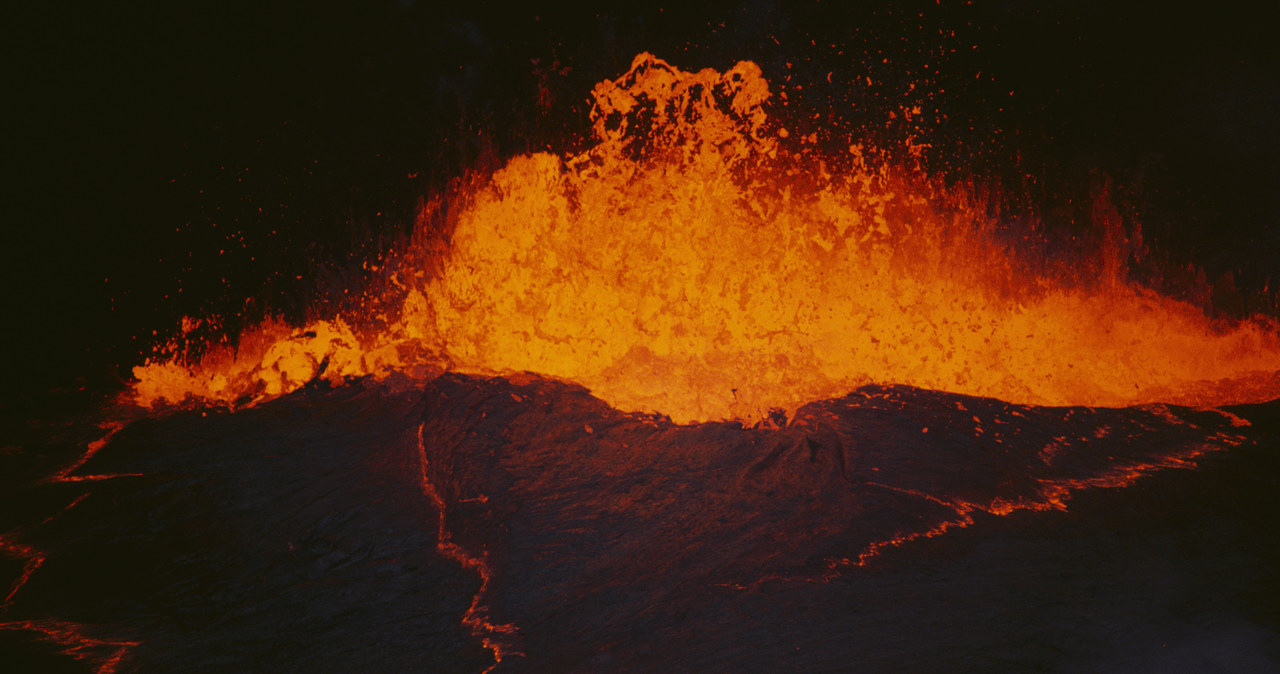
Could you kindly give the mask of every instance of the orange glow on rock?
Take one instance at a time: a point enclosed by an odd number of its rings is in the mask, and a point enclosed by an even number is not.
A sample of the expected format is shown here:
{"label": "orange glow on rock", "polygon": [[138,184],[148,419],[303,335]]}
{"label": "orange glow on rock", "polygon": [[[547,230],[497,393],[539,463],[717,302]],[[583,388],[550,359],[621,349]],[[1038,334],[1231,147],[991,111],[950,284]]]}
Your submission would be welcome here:
{"label": "orange glow on rock", "polygon": [[483,552],[473,553],[452,540],[452,534],[448,528],[446,514],[449,507],[431,481],[429,474],[429,464],[423,434],[423,427],[420,423],[417,435],[417,444],[419,464],[422,470],[421,481],[423,492],[430,500],[439,513],[437,529],[437,548],[443,556],[476,573],[481,578],[481,585],[463,616],[463,622],[493,655],[495,662],[486,672],[492,671],[505,658],[523,656],[518,647],[518,630],[515,625],[495,623],[489,618],[489,609],[484,602],[492,573]]}
{"label": "orange glow on rock", "polygon": [[[95,634],[94,626],[56,619],[0,620],[0,630],[34,633],[40,640],[57,646],[61,653],[93,669],[98,674],[112,674],[119,669],[121,662],[132,648],[138,646],[139,642],[104,638]],[[46,553],[33,546],[16,540],[13,534],[0,534],[0,556],[23,561],[23,569],[0,601],[0,616],[7,616],[15,598],[36,571],[47,562]],[[69,473],[79,466],[103,446],[120,427],[112,425],[103,439],[90,443],[84,459],[47,480],[51,482],[72,482],[109,476],[83,478],[69,477]],[[77,497],[62,509],[62,513],[75,507],[86,497],[86,493]],[[42,523],[47,523],[54,518],[50,517]]]}
{"label": "orange glow on rock", "polygon": [[462,200],[448,246],[406,290],[403,305],[382,330],[358,337],[342,317],[293,330],[270,324],[243,336],[238,350],[214,351],[196,363],[160,358],[134,369],[136,400],[145,405],[191,398],[241,405],[280,395],[314,380],[385,374],[428,363],[467,373],[535,372],[580,383],[619,410],[664,413],[679,423],[719,419],[757,420],[870,383],[893,383],[1039,405],[1121,406],[1159,401],[1208,406],[1280,397],[1280,331],[1275,320],[1259,316],[1225,327],[1198,310],[1126,280],[1123,225],[1104,196],[1095,208],[1095,225],[1105,230],[1104,249],[1095,260],[1075,265],[1077,278],[1063,278],[997,239],[995,219],[970,187],[947,185],[923,172],[909,155],[901,162],[860,142],[833,157],[786,145],[789,134],[767,117],[768,86],[756,64],[743,61],[726,72],[686,72],[642,53],[623,76],[593,90],[593,146],[574,157],[540,153],[515,157]]}

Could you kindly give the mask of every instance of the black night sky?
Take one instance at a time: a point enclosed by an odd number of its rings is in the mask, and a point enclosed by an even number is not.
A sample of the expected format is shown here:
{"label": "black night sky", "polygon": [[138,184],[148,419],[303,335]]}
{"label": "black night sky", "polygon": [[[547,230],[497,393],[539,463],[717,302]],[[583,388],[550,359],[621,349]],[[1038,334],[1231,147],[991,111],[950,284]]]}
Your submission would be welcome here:
{"label": "black night sky", "polygon": [[[4,242],[6,340],[11,340],[10,390],[118,382],[150,346],[153,331],[168,335],[181,315],[221,314],[231,325],[272,312],[299,318],[327,288],[358,284],[358,266],[406,235],[417,201],[466,171],[530,149],[570,149],[586,129],[587,95],[593,83],[622,73],[636,52],[648,50],[687,70],[755,59],[775,86],[802,85],[794,110],[817,110],[846,127],[868,125],[898,102],[905,83],[929,80],[947,117],[932,138],[947,163],[1026,195],[1045,220],[1071,227],[1091,180],[1109,175],[1142,221],[1146,236],[1175,263],[1194,262],[1213,280],[1230,271],[1253,307],[1274,275],[1280,244],[1280,197],[1274,187],[1280,175],[1280,55],[1271,33],[1276,15],[1217,2],[1191,10],[1151,10],[1148,3],[1058,2],[787,3],[759,1],[676,8],[642,1],[620,9],[558,3],[514,9],[477,3],[368,2],[335,9],[299,4],[225,3],[158,7],[49,5],[10,12],[6,39],[12,164]],[[868,74],[875,88],[852,85]]]}

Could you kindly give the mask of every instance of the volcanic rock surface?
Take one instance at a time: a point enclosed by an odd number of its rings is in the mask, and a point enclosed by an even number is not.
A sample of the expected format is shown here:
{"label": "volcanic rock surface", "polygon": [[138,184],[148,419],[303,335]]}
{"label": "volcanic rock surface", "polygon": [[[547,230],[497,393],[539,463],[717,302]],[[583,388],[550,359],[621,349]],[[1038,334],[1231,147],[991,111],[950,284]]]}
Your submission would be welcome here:
{"label": "volcanic rock surface", "polygon": [[12,515],[4,538],[14,590],[3,608],[5,651],[16,666],[163,671],[342,669],[480,671],[496,663],[498,671],[857,671],[1018,668],[1155,669],[1170,663],[1256,668],[1278,665],[1277,554],[1270,499],[1276,485],[1275,403],[1220,411],[1161,406],[1122,409],[1038,408],[903,387],[866,387],[752,429],[728,422],[678,426],[661,417],[617,412],[578,386],[528,375],[491,379],[446,374],[422,385],[399,381],[313,388],[243,411],[181,411],[129,424],[69,476],[14,488],[7,501],[36,504]]}

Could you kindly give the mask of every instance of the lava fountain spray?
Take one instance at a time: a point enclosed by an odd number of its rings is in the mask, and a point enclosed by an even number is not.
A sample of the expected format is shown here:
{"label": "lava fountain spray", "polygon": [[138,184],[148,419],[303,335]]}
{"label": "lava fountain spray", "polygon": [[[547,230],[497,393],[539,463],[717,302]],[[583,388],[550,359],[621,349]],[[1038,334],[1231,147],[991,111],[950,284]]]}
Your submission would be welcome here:
{"label": "lava fountain spray", "polygon": [[284,394],[310,381],[418,370],[497,374],[527,371],[580,383],[619,410],[662,413],[679,423],[721,419],[759,420],[868,383],[893,383],[1039,405],[1121,406],[1158,401],[1211,406],[1280,396],[1280,328],[1261,315],[1228,325],[1127,279],[1122,222],[1103,194],[1094,207],[1096,224],[1111,233],[1093,258],[1048,265],[1001,242],[993,210],[972,184],[947,183],[923,169],[918,145],[893,153],[856,140],[835,153],[795,136],[768,115],[771,93],[758,65],[744,61],[725,71],[686,72],[644,52],[623,76],[596,85],[591,116],[594,143],[582,153],[564,156],[546,153],[518,156],[458,198],[455,220],[441,251],[420,243],[403,256],[419,266],[394,284],[399,308],[368,331],[362,316],[336,316],[296,330],[272,323],[249,331],[235,350],[215,348],[196,360],[161,355],[134,369],[136,399],[144,405],[195,399],[243,405]]}

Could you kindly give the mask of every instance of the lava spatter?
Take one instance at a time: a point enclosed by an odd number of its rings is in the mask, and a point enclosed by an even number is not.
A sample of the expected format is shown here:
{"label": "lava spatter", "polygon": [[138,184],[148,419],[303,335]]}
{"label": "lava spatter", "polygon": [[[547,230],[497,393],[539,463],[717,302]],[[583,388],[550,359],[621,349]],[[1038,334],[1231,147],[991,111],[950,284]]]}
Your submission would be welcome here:
{"label": "lava spatter", "polygon": [[275,397],[319,378],[331,381],[407,370],[425,359],[461,373],[496,374],[528,371],[580,383],[620,410],[662,413],[681,423],[721,419],[757,420],[870,383],[896,383],[1031,404],[1120,406],[1155,402],[1212,405],[1272,399],[1280,393],[1280,334],[1274,320],[1259,316],[1229,326],[1213,321],[1201,311],[1127,280],[1122,223],[1103,193],[1094,212],[1106,245],[1094,258],[1045,264],[1004,242],[979,190],[930,176],[908,152],[896,155],[856,138],[836,154],[787,140],[783,122],[770,116],[772,95],[759,67],[745,61],[725,71],[686,72],[648,53],[637,56],[628,72],[593,89],[592,146],[577,155],[519,155],[461,196],[447,247],[402,254],[432,272],[404,275],[399,310],[366,332],[358,316],[339,316],[295,330],[270,325],[249,331],[237,350],[215,349],[196,361],[159,357],[135,369],[135,398],[144,405],[190,398],[240,406]]}

